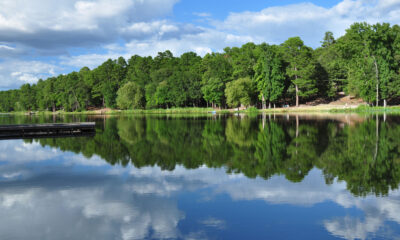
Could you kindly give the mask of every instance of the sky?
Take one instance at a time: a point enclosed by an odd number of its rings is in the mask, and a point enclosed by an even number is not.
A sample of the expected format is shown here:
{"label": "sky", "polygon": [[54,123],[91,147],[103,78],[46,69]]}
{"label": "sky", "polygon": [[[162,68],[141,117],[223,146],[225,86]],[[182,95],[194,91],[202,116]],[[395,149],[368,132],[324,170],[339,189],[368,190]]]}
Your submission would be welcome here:
{"label": "sky", "polygon": [[323,0],[319,1],[277,0],[144,0],[0,0],[0,90],[15,89],[26,83],[32,84],[42,79],[79,70],[85,66],[93,69],[109,58],[115,59],[121,56],[128,59],[133,55],[156,56],[158,52],[169,50],[176,56],[191,50],[202,56],[210,52],[221,52],[226,47],[240,46],[246,42],[280,44],[290,37],[300,36],[307,45],[317,49],[326,31],[332,31],[335,37],[341,37],[352,23],[363,21],[373,24],[379,22],[388,22],[392,24],[400,24],[400,0]]}

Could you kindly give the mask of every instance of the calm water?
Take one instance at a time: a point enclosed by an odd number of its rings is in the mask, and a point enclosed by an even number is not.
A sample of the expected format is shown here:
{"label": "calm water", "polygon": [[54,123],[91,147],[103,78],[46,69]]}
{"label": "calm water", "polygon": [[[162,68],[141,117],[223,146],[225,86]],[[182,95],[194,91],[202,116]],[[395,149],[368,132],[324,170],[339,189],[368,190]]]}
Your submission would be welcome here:
{"label": "calm water", "polygon": [[0,239],[396,239],[400,239],[400,192],[398,188],[400,180],[400,116],[379,116],[335,115],[330,117],[314,116],[243,116],[208,116],[86,117],[81,116],[51,117],[18,117],[0,116],[0,124],[12,123],[96,121],[96,136],[90,137],[0,141]]}

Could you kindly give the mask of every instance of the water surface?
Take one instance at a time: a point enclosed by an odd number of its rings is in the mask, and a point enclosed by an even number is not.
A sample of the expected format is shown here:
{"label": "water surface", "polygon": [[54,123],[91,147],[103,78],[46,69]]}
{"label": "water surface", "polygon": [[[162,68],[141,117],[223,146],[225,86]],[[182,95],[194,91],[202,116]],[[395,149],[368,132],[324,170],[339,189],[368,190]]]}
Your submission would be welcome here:
{"label": "water surface", "polygon": [[400,118],[395,116],[319,115],[199,116],[172,115],[168,116],[147,115],[143,116],[64,116],[18,117],[0,116],[0,124],[96,121],[96,136],[89,137],[0,141],[0,239],[393,239],[400,238],[400,193],[398,189],[400,178]]}

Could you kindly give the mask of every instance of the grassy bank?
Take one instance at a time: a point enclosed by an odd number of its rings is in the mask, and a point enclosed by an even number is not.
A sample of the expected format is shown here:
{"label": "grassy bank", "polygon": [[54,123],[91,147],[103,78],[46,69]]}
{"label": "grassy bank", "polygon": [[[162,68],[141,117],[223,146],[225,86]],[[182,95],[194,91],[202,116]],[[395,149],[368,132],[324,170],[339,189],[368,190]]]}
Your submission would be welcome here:
{"label": "grassy bank", "polygon": [[381,113],[400,114],[400,106],[379,107],[372,107],[364,105],[362,105],[358,107],[353,109],[334,109],[330,110],[330,112],[335,113],[353,113],[368,114]]}
{"label": "grassy bank", "polygon": [[349,113],[354,112],[357,107],[358,106],[347,106],[339,105],[319,104],[321,105],[311,106],[290,107],[284,108],[275,108],[260,110],[261,112],[272,113],[324,113],[333,113],[338,112],[342,113],[342,111],[349,112]]}
{"label": "grassy bank", "polygon": [[107,109],[83,111],[76,111],[72,112],[60,111],[53,112],[49,111],[43,111],[21,112],[11,112],[5,114],[20,115],[31,115],[29,114],[38,115],[51,115],[55,114],[62,115],[114,115],[137,114],[203,114],[216,112],[217,113],[229,113],[229,110],[215,110],[211,108],[171,108],[167,109],[150,109],[144,110],[146,109],[125,110]]}
{"label": "grassy bank", "polygon": [[[39,115],[50,115],[54,114],[67,115],[118,115],[141,114],[199,114],[216,113],[220,114],[233,113],[244,113],[248,114],[269,113],[357,113],[362,114],[387,113],[400,114],[400,106],[382,107],[370,107],[365,105],[357,106],[323,105],[318,105],[316,106],[306,106],[282,108],[260,109],[253,107],[244,110],[230,109],[195,108],[180,108],[158,109],[117,110],[113,109],[109,110],[103,110],[81,111],[72,112],[58,111],[54,113],[50,111],[36,111],[32,114]],[[29,115],[29,112],[11,112],[12,115]]]}

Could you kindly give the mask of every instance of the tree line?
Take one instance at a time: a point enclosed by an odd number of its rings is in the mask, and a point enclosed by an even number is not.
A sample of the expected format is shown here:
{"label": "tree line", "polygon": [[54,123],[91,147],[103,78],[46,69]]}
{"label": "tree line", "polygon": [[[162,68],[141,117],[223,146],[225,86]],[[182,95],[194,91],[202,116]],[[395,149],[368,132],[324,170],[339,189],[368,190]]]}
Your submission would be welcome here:
{"label": "tree line", "polygon": [[314,49],[305,45],[299,37],[293,37],[278,45],[247,43],[240,47],[226,47],[222,53],[211,53],[201,57],[193,52],[187,52],[176,58],[169,50],[160,53],[155,57],[144,57],[136,55],[127,60],[121,57],[115,60],[109,59],[95,69],[84,67],[79,71],[39,80],[36,84],[24,84],[18,89],[0,92],[0,111],[4,112],[30,110],[50,110],[78,111],[104,107],[124,109],[145,109],[179,107],[218,107],[222,108],[254,105],[260,108],[287,105],[297,105],[320,98],[326,100],[333,99],[341,92],[361,98],[370,104],[381,105],[396,103],[400,96],[400,26],[386,23],[378,23],[373,25],[366,23],[353,23],[342,37],[335,39],[332,32],[326,32],[320,47]]}

